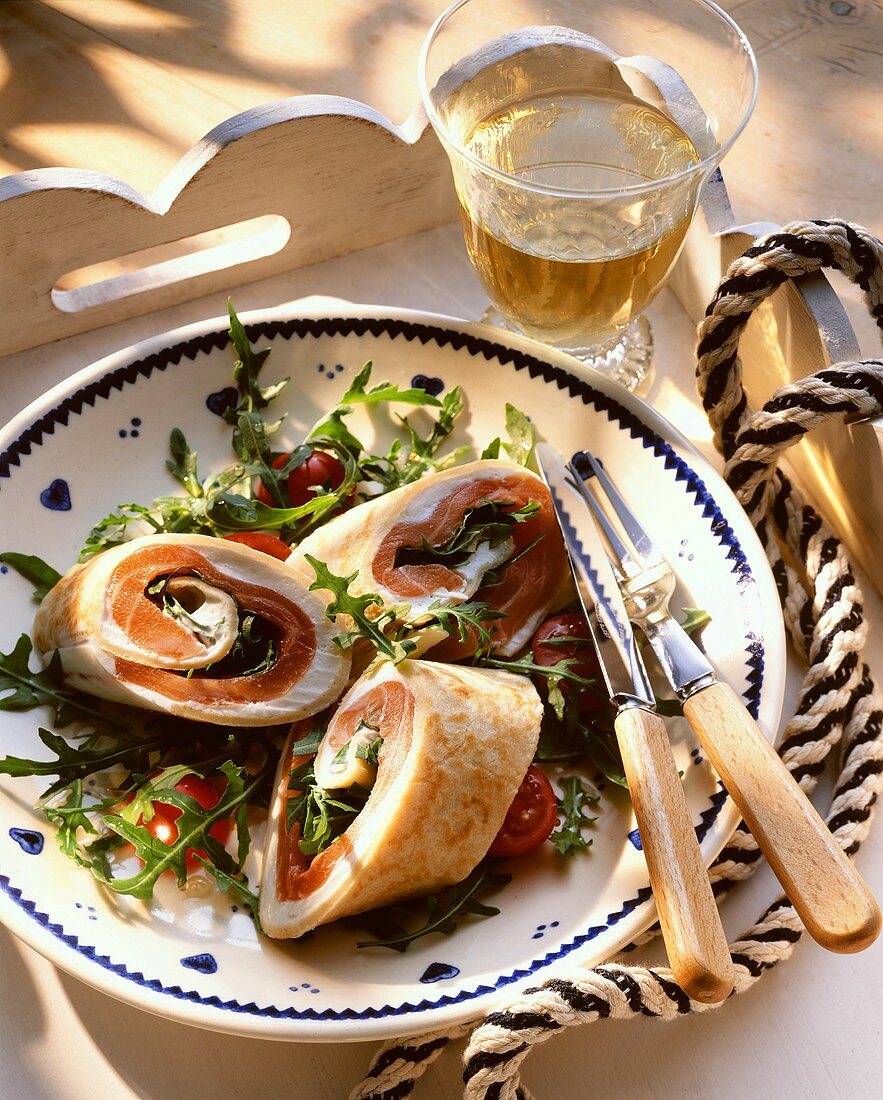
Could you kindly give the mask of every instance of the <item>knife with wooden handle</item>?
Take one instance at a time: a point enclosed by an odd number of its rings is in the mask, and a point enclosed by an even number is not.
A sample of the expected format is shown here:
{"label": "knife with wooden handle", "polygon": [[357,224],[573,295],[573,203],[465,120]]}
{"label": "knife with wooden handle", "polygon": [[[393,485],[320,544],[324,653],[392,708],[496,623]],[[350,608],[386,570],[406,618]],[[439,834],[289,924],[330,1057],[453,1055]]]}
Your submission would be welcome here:
{"label": "knife with wooden handle", "polygon": [[880,932],[881,916],[877,902],[809,800],[734,691],[719,679],[705,654],[670,613],[669,604],[676,582],[674,570],[597,458],[588,452],[581,452],[599,494],[604,496],[628,536],[625,542],[581,477],[576,485],[614,553],[614,573],[628,616],[647,638],[705,754],[715,768],[811,936],[829,951],[856,952],[870,945]]}
{"label": "knife with wooden handle", "polygon": [[621,753],[668,956],[674,977],[691,998],[708,1004],[723,1001],[734,988],[733,965],[664,724],[655,710],[655,698],[603,543],[592,516],[578,492],[573,474],[553,448],[541,443],[536,450],[538,463],[549,488],[572,566],[574,577],[615,713],[614,727]]}

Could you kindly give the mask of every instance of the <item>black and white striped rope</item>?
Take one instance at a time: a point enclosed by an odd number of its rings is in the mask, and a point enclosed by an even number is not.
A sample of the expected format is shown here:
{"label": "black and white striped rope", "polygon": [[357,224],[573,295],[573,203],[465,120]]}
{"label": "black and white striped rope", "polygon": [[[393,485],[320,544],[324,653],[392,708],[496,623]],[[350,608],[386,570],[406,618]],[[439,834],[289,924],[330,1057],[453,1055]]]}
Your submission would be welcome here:
{"label": "black and white striped rope", "polygon": [[[725,476],[757,528],[774,573],[791,642],[808,665],[794,716],[786,728],[778,751],[805,791],[813,790],[835,746],[840,748],[839,772],[827,822],[844,851],[853,856],[866,835],[883,773],[883,711],[880,696],[861,655],[867,631],[861,594],[839,540],[777,464],[781,454],[816,426],[834,417],[863,418],[883,413],[883,361],[841,363],[779,390],[760,412],[751,414],[742,385],[737,343],[753,310],[789,278],[832,267],[862,286],[872,315],[883,330],[883,244],[862,228],[842,221],[796,222],[756,242],[728,268],[699,330],[697,385],[725,463]],[[531,1049],[568,1026],[639,1015],[665,1020],[715,1007],[692,1002],[674,981],[669,969],[611,963],[543,982],[475,1025],[385,1043],[349,1100],[395,1100],[410,1095],[418,1079],[451,1041],[472,1032],[464,1058],[465,1100],[531,1100],[520,1080],[520,1066]],[[781,897],[730,947],[736,967],[736,994],[749,989],[765,971],[787,958],[804,930],[787,898]],[[759,848],[743,824],[709,870],[717,896],[750,875],[760,862]]]}

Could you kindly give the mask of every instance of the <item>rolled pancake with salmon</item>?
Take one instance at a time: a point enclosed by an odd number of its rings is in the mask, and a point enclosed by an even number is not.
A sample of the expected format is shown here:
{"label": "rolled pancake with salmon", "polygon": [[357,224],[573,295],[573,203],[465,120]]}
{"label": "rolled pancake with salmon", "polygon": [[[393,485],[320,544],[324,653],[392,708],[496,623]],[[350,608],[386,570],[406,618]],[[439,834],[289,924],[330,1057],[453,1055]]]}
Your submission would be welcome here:
{"label": "rolled pancake with salmon", "polygon": [[42,653],[58,651],[67,684],[100,697],[192,719],[224,725],[254,726],[286,722],[320,712],[336,699],[347,682],[351,659],[333,644],[334,628],[324,614],[325,600],[282,563],[240,544],[199,535],[163,535],[140,538],[109,550],[70,570],[46,596],[34,620],[34,642]]}
{"label": "rolled pancake with salmon", "polygon": [[[447,606],[461,603],[474,596],[507,616],[491,623],[495,651],[506,657],[522,650],[553,603],[570,571],[548,489],[543,480],[523,467],[499,460],[481,460],[434,474],[357,507],[335,519],[305,539],[289,557],[288,564],[312,579],[315,575],[305,555],[314,556],[338,576],[358,575],[349,588],[357,596],[376,592],[386,604],[409,603],[412,616],[424,613],[436,600]],[[499,541],[500,529],[492,526],[502,512],[513,514],[533,502],[537,510],[511,526],[510,536]],[[476,648],[442,641],[448,659],[465,656]],[[493,536],[469,546],[468,532],[480,530],[482,520],[491,520],[486,529]],[[433,558],[432,549],[446,551]]]}
{"label": "rolled pancake with salmon", "polygon": [[260,895],[260,920],[265,933],[276,938],[295,938],[320,925],[410,897],[428,894],[463,880],[483,858],[499,830],[536,750],[543,708],[535,688],[527,678],[473,668],[407,660],[396,666],[386,661],[367,671],[348,691],[330,721],[313,766],[323,787],[343,758],[339,783],[366,782],[348,763],[364,764],[349,748],[362,738],[381,739],[374,782],[366,803],[347,830],[312,859],[300,850],[300,822],[287,823],[288,802],[300,792],[289,789],[291,773],[305,758],[292,756],[292,745],[311,727],[305,722],[296,727],[283,754],[269,820]]}

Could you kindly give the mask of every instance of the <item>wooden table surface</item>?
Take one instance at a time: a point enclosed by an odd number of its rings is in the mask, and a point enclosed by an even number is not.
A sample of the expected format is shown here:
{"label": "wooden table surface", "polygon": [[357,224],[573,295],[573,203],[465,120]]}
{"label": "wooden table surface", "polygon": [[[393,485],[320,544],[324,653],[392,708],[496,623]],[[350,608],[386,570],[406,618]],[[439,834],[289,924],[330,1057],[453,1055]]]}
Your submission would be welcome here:
{"label": "wooden table surface", "polygon": [[[415,61],[421,38],[440,5],[434,0],[385,0],[368,6],[352,0],[49,0],[8,0],[0,6],[0,174],[53,165],[92,167],[151,192],[185,149],[217,122],[252,105],[301,92],[333,92],[362,98],[400,122],[416,102]],[[883,1078],[880,1013],[883,946],[857,957],[834,957],[805,942],[786,965],[723,1010],[665,1026],[646,1020],[600,1025],[564,1034],[531,1056],[525,1079],[542,1100],[601,1096],[780,1100],[872,1096]],[[270,1095],[322,1100],[343,1096],[367,1064],[369,1049],[360,1045],[294,1046],[216,1036],[146,1016],[68,978],[0,928],[0,1100],[92,1100],[96,1097],[219,1100]],[[879,229],[883,122],[879,108],[883,68],[883,18],[879,4],[853,0],[731,0],[724,5],[743,26],[759,54],[762,96],[754,118],[724,167],[738,219],[744,222],[837,214]],[[268,305],[316,292],[477,317],[484,303],[453,227],[253,285],[236,295],[240,309]],[[6,420],[50,385],[90,362],[143,336],[222,311],[220,295],[69,340],[0,363],[0,421]],[[696,408],[687,367],[655,390],[655,403],[690,437],[707,449],[707,426]],[[772,879],[764,870],[727,902],[723,915],[729,933],[738,932],[775,895]],[[418,1094],[431,1100],[457,1095],[458,1066],[452,1057],[430,1071]],[[879,894],[883,892],[883,848],[878,827],[862,851],[860,866]],[[867,606],[876,627],[870,656],[878,677],[883,673],[883,605],[869,592]],[[851,312],[868,351],[875,351],[873,329],[858,307]],[[524,0],[525,22],[535,4]]]}

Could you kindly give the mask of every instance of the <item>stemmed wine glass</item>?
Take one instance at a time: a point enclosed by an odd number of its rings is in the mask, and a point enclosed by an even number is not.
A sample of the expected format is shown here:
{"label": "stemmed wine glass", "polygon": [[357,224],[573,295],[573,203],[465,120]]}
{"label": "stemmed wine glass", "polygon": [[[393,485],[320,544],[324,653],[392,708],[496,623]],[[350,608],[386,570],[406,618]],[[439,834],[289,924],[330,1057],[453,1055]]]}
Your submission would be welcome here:
{"label": "stemmed wine glass", "polygon": [[522,4],[508,0],[458,0],[436,20],[423,46],[418,79],[427,114],[450,158],[468,253],[492,304],[484,319],[562,349],[634,389],[648,384],[652,367],[652,338],[644,311],[663,285],[679,254],[703,188],[748,121],[757,96],[757,67],[748,41],[730,17],[708,0],[545,0]]}

